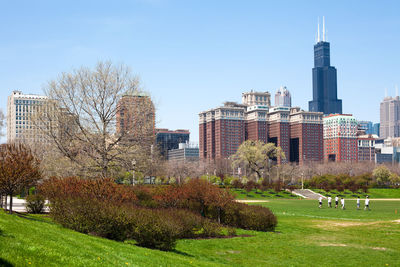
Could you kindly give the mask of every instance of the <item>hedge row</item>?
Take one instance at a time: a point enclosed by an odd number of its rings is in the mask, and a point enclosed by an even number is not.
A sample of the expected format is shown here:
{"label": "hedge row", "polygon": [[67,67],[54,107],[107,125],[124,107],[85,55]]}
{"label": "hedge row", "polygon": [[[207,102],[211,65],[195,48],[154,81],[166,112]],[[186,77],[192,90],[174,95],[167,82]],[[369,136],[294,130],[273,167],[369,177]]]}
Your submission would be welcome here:
{"label": "hedge row", "polygon": [[181,238],[217,237],[228,235],[235,235],[234,227],[262,231],[273,231],[277,223],[276,218],[269,209],[258,206],[250,206],[235,202],[233,196],[227,191],[206,181],[196,179],[179,186],[155,186],[151,187],[119,185],[108,179],[94,180],[87,180],[72,177],[64,179],[53,178],[43,183],[39,189],[50,202],[50,214],[55,221],[68,228],[78,231],[120,241],[133,239],[141,246],[163,250],[170,250],[174,248],[177,240]]}

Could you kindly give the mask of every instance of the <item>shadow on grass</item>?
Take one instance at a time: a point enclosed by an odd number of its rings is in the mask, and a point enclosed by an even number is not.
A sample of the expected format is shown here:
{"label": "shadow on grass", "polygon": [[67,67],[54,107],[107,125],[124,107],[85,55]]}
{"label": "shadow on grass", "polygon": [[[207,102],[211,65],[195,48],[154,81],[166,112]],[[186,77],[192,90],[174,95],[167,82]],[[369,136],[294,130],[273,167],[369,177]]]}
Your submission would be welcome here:
{"label": "shadow on grass", "polygon": [[[56,223],[50,220],[45,219],[41,217],[34,217],[26,213],[13,212],[13,214],[14,214],[21,218],[33,221],[41,222],[50,224],[55,225],[56,225]],[[48,215],[43,215],[46,216],[48,217]]]}
{"label": "shadow on grass", "polygon": [[194,256],[185,252],[174,249],[174,250],[171,251],[172,253],[184,256],[190,257],[194,257]]}
{"label": "shadow on grass", "polygon": [[12,264],[8,261],[2,258],[0,258],[0,266],[7,267],[11,267],[15,265]]}

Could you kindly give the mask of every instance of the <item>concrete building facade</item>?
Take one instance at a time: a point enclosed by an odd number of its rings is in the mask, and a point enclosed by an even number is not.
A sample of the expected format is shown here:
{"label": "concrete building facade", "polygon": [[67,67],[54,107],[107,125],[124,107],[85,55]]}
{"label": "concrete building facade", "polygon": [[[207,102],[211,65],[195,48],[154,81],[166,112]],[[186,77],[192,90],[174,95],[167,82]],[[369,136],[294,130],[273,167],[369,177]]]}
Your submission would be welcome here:
{"label": "concrete building facade", "polygon": [[8,97],[7,106],[7,113],[6,117],[7,123],[7,142],[10,143],[18,142],[29,143],[48,143],[48,140],[43,132],[39,130],[40,125],[38,125],[39,121],[36,120],[33,124],[33,119],[45,109],[49,108],[47,104],[49,99],[45,96],[30,94],[24,94],[20,91],[13,91],[11,95]]}
{"label": "concrete building facade", "polygon": [[390,138],[400,137],[400,96],[394,97],[385,97],[380,104],[380,138],[387,139],[385,138],[392,137]]}

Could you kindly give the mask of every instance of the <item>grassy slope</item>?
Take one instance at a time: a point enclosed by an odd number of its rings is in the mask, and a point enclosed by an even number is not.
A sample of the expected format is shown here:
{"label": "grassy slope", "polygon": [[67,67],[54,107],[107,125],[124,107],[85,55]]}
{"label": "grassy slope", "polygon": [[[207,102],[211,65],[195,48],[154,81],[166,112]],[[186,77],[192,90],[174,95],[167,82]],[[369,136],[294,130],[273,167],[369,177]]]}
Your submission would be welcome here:
{"label": "grassy slope", "polygon": [[255,190],[254,189],[249,192],[247,192],[243,189],[231,189],[231,192],[235,195],[236,199],[246,199],[263,200],[267,200],[273,198],[278,198],[276,199],[283,198],[290,199],[294,198],[298,198],[298,196],[294,195],[293,195],[289,192],[283,190],[278,193],[277,193],[273,190],[272,189],[267,191]]}
{"label": "grassy slope", "polygon": [[[390,201],[371,202],[372,211],[355,211],[355,201],[346,200],[347,211],[326,208],[318,209],[316,201],[306,200],[288,200],[278,199],[262,204],[271,208],[278,215],[279,223],[276,233],[262,233],[240,230],[239,233],[251,234],[255,236],[229,239],[183,240],[179,241],[175,252],[164,252],[137,247],[132,245],[80,234],[63,228],[40,216],[28,216],[28,218],[21,218],[0,213],[0,258],[19,266],[188,266],[309,266],[314,264],[320,266],[355,266],[367,263],[372,266],[397,266],[400,255],[400,224],[392,221],[400,219],[400,202]],[[398,214],[394,213],[398,208]]]}

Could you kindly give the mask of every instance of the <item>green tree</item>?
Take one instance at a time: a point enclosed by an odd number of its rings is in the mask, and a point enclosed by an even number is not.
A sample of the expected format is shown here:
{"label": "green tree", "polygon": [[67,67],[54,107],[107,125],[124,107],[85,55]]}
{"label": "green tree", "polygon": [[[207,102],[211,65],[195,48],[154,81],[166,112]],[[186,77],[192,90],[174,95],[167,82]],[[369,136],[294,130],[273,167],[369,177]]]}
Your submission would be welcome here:
{"label": "green tree", "polygon": [[388,183],[390,178],[391,174],[390,170],[384,165],[383,165],[376,167],[373,171],[373,176],[378,184],[379,185],[384,185]]}
{"label": "green tree", "polygon": [[232,163],[233,168],[237,168],[238,166],[242,166],[248,169],[250,174],[254,174],[257,182],[259,178],[263,177],[263,173],[265,172],[269,174],[272,166],[271,161],[280,158],[285,159],[285,155],[280,147],[276,147],[274,143],[265,143],[261,141],[247,140],[239,146],[238,150],[232,157],[233,162]]}

